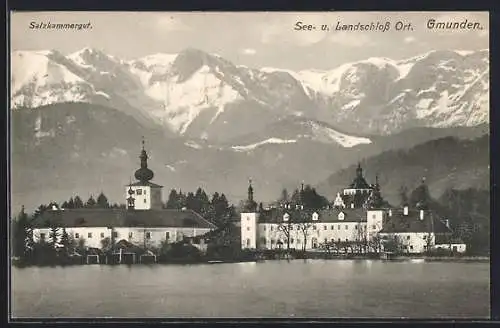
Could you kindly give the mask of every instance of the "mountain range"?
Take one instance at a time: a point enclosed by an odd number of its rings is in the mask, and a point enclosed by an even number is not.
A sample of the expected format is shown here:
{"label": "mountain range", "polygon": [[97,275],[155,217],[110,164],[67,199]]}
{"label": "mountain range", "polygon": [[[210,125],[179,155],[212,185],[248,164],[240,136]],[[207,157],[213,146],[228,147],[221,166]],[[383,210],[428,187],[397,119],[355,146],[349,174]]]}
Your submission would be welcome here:
{"label": "mountain range", "polygon": [[390,134],[414,127],[439,127],[472,126],[489,122],[489,50],[471,52],[461,51],[434,51],[403,60],[394,60],[387,58],[371,58],[327,70],[309,70],[295,71],[272,68],[256,69],[234,64],[220,56],[189,48],[177,54],[156,54],[133,60],[123,60],[92,48],[86,48],[65,56],[57,51],[14,51],[11,60],[11,108],[33,107],[62,102],[85,102],[115,108],[134,117],[147,125],[160,125],[168,131],[178,135],[215,141],[226,141],[238,136],[256,132],[268,125],[293,116],[319,121],[335,126],[341,126],[348,133]]}
{"label": "mountain range", "polygon": [[[270,68],[255,69],[233,64],[219,56],[188,48],[178,54],[157,54],[130,61],[119,59],[94,49],[86,48],[70,55],[64,55],[56,51],[13,51],[11,64],[12,182],[13,206],[33,207],[54,200],[60,202],[77,193],[83,198],[104,191],[113,202],[123,202],[125,187],[139,163],[140,139],[144,136],[156,182],[165,185],[164,198],[171,188],[193,190],[201,185],[208,192],[223,191],[233,203],[246,197],[247,178],[253,178],[257,198],[265,202],[277,199],[282,188],[294,189],[302,181],[315,185],[330,198],[334,197],[338,184],[332,174],[356,162],[397,150],[406,151],[426,142],[450,136],[457,137],[458,143],[488,134],[489,107],[489,52],[436,51],[400,61],[383,58],[373,58],[325,71],[310,70],[297,72]],[[412,176],[422,175],[429,166],[415,164]],[[386,162],[386,168],[378,167],[377,171],[401,169]],[[440,172],[443,187],[451,181]],[[350,171],[341,171],[351,177]]]}

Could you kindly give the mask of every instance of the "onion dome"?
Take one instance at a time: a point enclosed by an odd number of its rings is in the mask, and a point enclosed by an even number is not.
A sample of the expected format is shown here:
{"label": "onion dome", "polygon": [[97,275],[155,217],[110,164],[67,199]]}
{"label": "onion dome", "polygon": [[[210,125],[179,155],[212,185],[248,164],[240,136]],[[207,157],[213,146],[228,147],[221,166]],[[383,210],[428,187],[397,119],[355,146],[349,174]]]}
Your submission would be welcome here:
{"label": "onion dome", "polygon": [[141,182],[145,183],[152,179],[154,176],[154,172],[147,167],[147,162],[148,156],[144,148],[144,138],[142,141],[142,149],[140,157],[139,157],[141,161],[141,167],[137,170],[135,172],[135,178]]}

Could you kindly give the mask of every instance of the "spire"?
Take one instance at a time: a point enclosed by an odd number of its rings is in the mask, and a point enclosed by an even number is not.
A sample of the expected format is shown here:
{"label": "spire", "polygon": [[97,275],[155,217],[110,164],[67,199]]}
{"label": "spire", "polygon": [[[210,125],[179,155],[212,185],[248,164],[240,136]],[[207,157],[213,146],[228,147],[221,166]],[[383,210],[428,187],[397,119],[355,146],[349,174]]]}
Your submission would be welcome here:
{"label": "spire", "polygon": [[253,179],[249,178],[248,196],[248,202],[250,203],[254,201],[253,197],[253,193],[252,180]]}
{"label": "spire", "polygon": [[361,162],[358,162],[358,167],[357,165],[356,173],[357,177],[362,177],[363,174],[362,173]]}
{"label": "spire", "polygon": [[245,203],[244,210],[250,213],[252,213],[256,211],[257,209],[257,204],[254,200],[254,191],[252,185],[252,180],[253,179],[249,178],[248,195],[247,199]]}
{"label": "spire", "polygon": [[145,183],[152,179],[154,175],[153,171],[150,170],[147,163],[148,157],[147,153],[145,149],[145,141],[143,136],[142,138],[142,148],[141,153],[139,157],[140,159],[140,163],[141,167],[135,172],[135,178],[140,181],[140,182]]}

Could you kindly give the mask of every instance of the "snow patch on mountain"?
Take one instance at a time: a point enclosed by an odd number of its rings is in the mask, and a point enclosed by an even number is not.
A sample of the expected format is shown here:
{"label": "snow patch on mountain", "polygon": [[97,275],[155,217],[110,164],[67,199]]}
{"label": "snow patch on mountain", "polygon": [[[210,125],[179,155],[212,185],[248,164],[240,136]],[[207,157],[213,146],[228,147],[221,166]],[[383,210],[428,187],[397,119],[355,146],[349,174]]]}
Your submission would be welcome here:
{"label": "snow patch on mountain", "polygon": [[242,152],[256,149],[258,147],[268,144],[286,144],[295,143],[298,141],[294,139],[286,139],[274,138],[270,138],[256,143],[244,146],[233,146],[230,148],[236,151]]}
{"label": "snow patch on mountain", "polygon": [[330,143],[334,142],[346,148],[350,148],[362,144],[369,144],[373,142],[369,138],[353,136],[345,134],[328,127],[319,124],[315,122],[306,122],[302,124],[309,125],[312,132],[312,136],[314,140],[326,143]]}

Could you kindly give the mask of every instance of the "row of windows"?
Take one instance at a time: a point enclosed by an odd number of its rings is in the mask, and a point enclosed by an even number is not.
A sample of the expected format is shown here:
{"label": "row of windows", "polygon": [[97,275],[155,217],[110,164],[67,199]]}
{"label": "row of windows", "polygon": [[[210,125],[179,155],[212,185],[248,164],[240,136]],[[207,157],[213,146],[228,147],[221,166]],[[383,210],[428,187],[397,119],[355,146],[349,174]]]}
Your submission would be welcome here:
{"label": "row of windows", "polygon": [[[313,224],[312,228],[313,230],[317,230],[317,226]],[[324,230],[328,230],[328,226],[324,224],[323,229]],[[330,228],[330,230],[334,230],[335,229],[335,225],[331,225]],[[337,230],[341,230],[341,226],[339,223],[337,226]],[[271,225],[270,227],[270,231],[274,231],[274,226]],[[346,231],[347,230],[349,229],[349,225],[345,225],[344,227]],[[299,226],[298,225],[295,229],[297,230],[301,230],[303,229]],[[295,226],[291,225],[289,227],[290,230],[294,230],[294,227]],[[354,225],[354,229],[357,230],[359,225]],[[265,232],[267,229],[267,228],[264,224],[263,229]],[[371,228],[376,229],[376,227],[374,224]],[[247,231],[250,231],[250,227],[247,227]],[[276,229],[279,230],[279,228]]]}
{"label": "row of windows", "polygon": [[143,189],[136,189],[136,194],[138,195],[142,195],[142,194],[146,195],[146,191],[147,191],[146,189],[142,190]]}
{"label": "row of windows", "polygon": [[[271,239],[270,241],[272,245],[279,243],[286,244],[286,241],[280,240]],[[296,242],[297,244],[301,244],[303,240],[299,239],[295,240],[294,238],[290,238],[290,244],[294,244]],[[343,241],[339,238],[336,240],[333,238],[329,241],[333,243],[335,242],[339,242]],[[266,244],[267,242],[268,241],[264,238],[262,238],[261,241],[262,244]],[[314,238],[310,241],[314,244],[318,242],[316,238]],[[325,238],[323,243],[327,243],[329,239]],[[345,238],[345,241],[348,242],[349,240],[349,238]]]}
{"label": "row of windows", "polygon": [[[86,234],[88,239],[92,239],[93,238],[93,234],[94,233],[90,232]],[[40,237],[43,241],[46,237],[46,234],[41,232]],[[146,239],[150,239],[151,237],[151,232],[146,232]],[[168,239],[170,238],[170,232],[166,231],[168,232],[165,232],[165,238]],[[74,236],[75,239],[79,239],[80,237],[80,233],[75,233]],[[116,232],[113,232],[113,236],[114,238],[118,238],[118,232],[114,231]],[[133,237],[133,233],[131,232],[129,232],[128,237],[131,238]],[[105,234],[104,233],[100,233],[100,236],[101,238],[105,238]]]}

